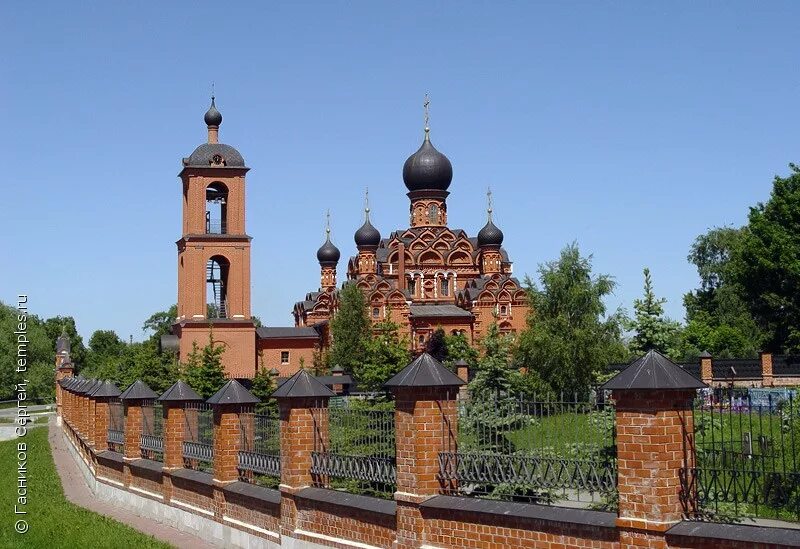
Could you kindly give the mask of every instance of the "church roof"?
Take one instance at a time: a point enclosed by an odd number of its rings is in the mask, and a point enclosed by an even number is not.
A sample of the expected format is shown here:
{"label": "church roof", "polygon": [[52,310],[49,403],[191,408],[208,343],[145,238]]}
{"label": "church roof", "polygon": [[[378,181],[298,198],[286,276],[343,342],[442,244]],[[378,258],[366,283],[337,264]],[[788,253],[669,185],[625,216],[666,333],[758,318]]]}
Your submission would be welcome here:
{"label": "church roof", "polygon": [[419,318],[442,318],[465,317],[473,317],[472,313],[457,306],[452,304],[436,305],[422,305],[412,304],[410,307],[410,315]]}
{"label": "church roof", "polygon": [[[188,158],[184,158],[183,163],[184,167],[189,167],[240,168],[245,167],[245,163],[241,154],[232,146],[220,143],[204,143],[197,147]],[[218,164],[214,159],[217,154],[222,160],[223,164]]]}
{"label": "church roof", "polygon": [[278,339],[287,338],[294,339],[319,338],[319,333],[314,327],[261,327],[256,330],[258,338],[263,339]]}

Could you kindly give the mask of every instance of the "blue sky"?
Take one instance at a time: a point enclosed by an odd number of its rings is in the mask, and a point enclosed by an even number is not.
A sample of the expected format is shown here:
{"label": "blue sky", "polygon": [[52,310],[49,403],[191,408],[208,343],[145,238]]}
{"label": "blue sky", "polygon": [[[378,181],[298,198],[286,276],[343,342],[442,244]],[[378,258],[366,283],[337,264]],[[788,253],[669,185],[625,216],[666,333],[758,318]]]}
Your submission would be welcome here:
{"label": "blue sky", "polygon": [[341,248],[340,281],[354,246],[351,234],[360,225],[364,188],[369,186],[374,223],[383,234],[408,225],[408,204],[401,176],[402,163],[421,144],[423,94],[430,92],[432,140],[455,166],[449,208],[449,224],[475,234],[485,222],[485,188],[493,188],[496,216],[517,275],[535,274],[538,264],[556,258],[563,245],[576,240],[584,253],[593,253],[595,272],[612,274],[620,285],[608,305],[628,308],[641,292],[643,266],[651,267],[657,293],[668,298],[668,315],[682,320],[681,296],[699,283],[685,257],[694,238],[712,226],[744,223],[748,206],[768,198],[772,177],[800,159],[800,46],[796,39],[800,3],[500,2],[150,3],[100,3],[28,2],[6,10],[0,62],[4,204],[0,223],[6,259],[0,299],[11,303],[19,292],[29,293],[31,309],[44,316],[73,315],[84,338],[102,327],[140,340],[142,320],[176,301],[176,241],[180,236],[180,160],[206,139],[203,120],[213,82],[224,121],[219,136],[242,152],[249,167],[247,222],[253,241],[253,311],[269,325],[291,325],[291,305],[320,284],[315,252],[324,239],[324,210],[331,209],[334,241]]}

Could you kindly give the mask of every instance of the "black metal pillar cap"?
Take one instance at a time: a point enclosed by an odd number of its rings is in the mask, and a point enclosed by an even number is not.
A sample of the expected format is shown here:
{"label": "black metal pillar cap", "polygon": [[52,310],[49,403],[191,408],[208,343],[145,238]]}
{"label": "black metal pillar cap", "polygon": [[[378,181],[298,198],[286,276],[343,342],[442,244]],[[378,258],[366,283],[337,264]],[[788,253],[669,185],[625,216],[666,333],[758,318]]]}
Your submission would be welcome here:
{"label": "black metal pillar cap", "polygon": [[465,384],[463,380],[454,374],[441,363],[428,353],[422,354],[384,384],[385,388],[406,387],[452,387],[461,386]]}
{"label": "black metal pillar cap", "polygon": [[206,403],[219,405],[226,404],[253,404],[262,402],[258,398],[253,395],[240,383],[236,379],[231,379],[217,392],[208,399]]}
{"label": "black metal pillar cap", "polygon": [[193,390],[187,383],[182,380],[178,380],[161,395],[156,400],[163,402],[203,401],[204,399]]}
{"label": "black metal pillar cap", "polygon": [[114,383],[109,380],[105,380],[99,388],[95,390],[92,396],[96,398],[105,397],[118,397],[121,393]]}
{"label": "black metal pillar cap", "polygon": [[332,390],[310,375],[306,370],[302,369],[296,373],[280,385],[277,390],[273,392],[272,397],[277,398],[302,397],[330,397],[336,395]]}
{"label": "black metal pillar cap", "polygon": [[611,390],[677,390],[705,388],[707,385],[687,372],[663,355],[654,350],[650,350],[646,354],[635,361],[603,385],[600,389]]}
{"label": "black metal pillar cap", "polygon": [[146,383],[140,380],[137,380],[129,386],[119,397],[122,400],[139,400],[156,399],[158,396]]}

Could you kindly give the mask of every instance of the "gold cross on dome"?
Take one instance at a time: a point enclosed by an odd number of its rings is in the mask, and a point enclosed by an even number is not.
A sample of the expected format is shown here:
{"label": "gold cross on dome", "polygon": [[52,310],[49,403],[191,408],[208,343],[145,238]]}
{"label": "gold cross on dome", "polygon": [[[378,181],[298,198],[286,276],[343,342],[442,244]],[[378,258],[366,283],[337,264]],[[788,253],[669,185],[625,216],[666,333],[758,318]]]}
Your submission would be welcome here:
{"label": "gold cross on dome", "polygon": [[425,96],[424,107],[425,114],[424,118],[425,122],[425,132],[429,131],[429,107],[430,103],[429,96],[426,92]]}

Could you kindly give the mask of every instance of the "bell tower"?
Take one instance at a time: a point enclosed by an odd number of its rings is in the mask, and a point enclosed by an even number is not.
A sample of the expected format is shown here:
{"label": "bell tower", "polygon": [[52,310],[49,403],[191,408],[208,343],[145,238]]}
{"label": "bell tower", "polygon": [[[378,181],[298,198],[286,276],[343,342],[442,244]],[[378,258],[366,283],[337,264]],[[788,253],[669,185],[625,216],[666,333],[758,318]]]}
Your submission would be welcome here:
{"label": "bell tower", "polygon": [[255,372],[255,331],[250,308],[250,259],[251,237],[245,233],[245,176],[248,170],[240,153],[233,147],[220,143],[218,138],[222,117],[212,96],[211,105],[204,117],[207,128],[207,143],[202,144],[188,157],[183,159],[183,168],[179,175],[182,183],[182,237],[177,241],[178,255],[178,317],[172,332],[179,337],[179,356],[183,361],[191,351],[193,341],[200,347],[207,346],[212,329],[214,340],[226,347],[222,359],[229,377],[252,377]]}

